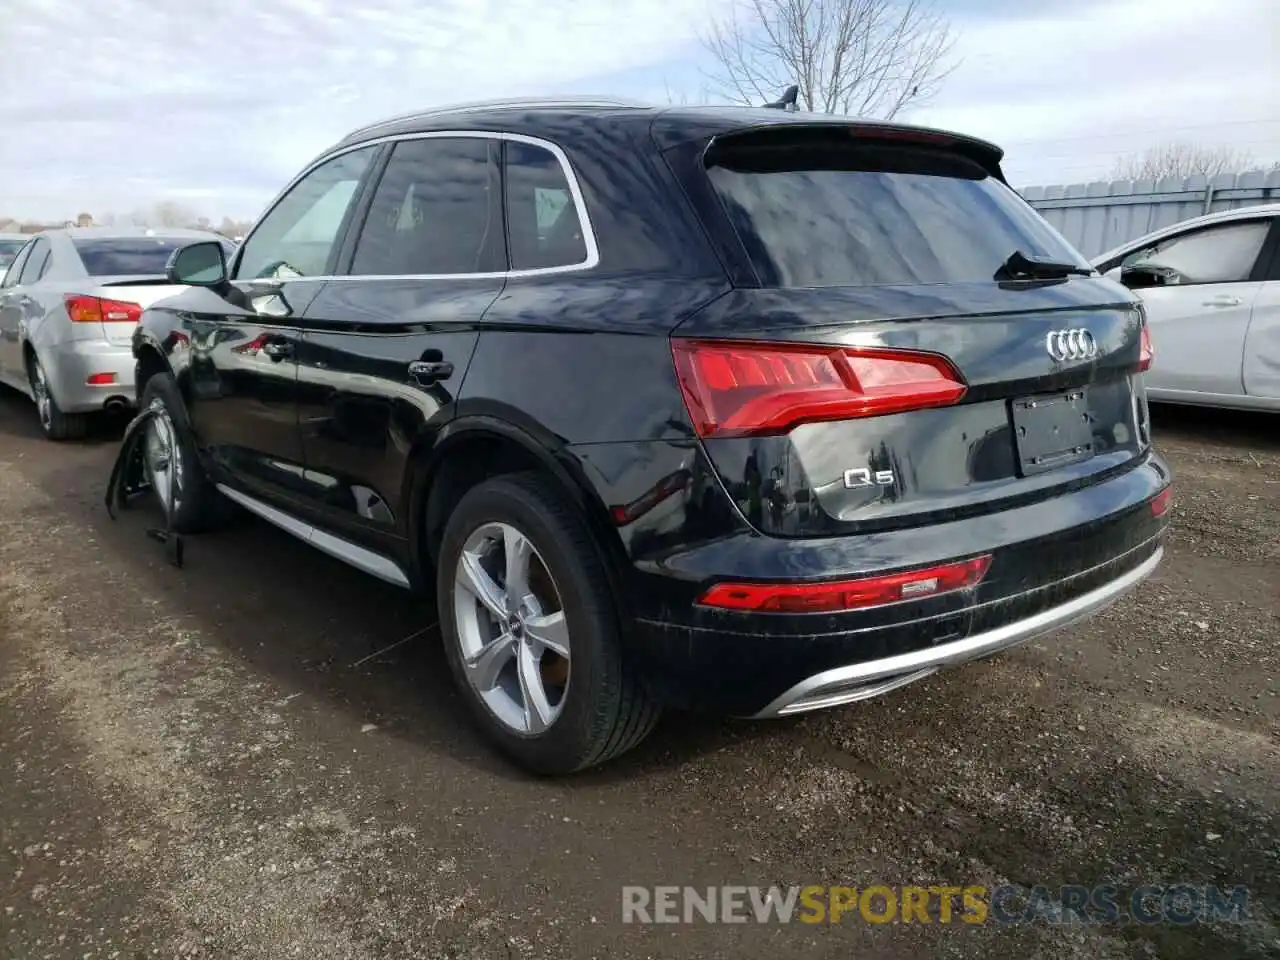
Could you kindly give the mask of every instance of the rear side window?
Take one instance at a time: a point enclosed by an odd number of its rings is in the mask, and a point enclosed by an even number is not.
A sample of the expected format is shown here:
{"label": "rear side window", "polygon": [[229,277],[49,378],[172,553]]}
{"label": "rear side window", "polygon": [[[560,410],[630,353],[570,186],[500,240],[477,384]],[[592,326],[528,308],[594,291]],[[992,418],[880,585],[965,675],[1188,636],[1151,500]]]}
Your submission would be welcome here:
{"label": "rear side window", "polygon": [[356,246],[351,271],[352,275],[462,275],[499,272],[504,268],[502,253],[501,192],[499,173],[500,141],[486,137],[410,139],[397,143],[376,190]]}
{"label": "rear side window", "polygon": [[827,139],[806,143],[771,142],[723,149],[714,154],[708,174],[764,284],[785,287],[846,286],[991,281],[1012,252],[1089,266],[1017,193],[972,161],[940,147]]}
{"label": "rear side window", "polygon": [[47,239],[40,237],[34,241],[32,249],[22,269],[21,276],[18,282],[24,286],[38,282],[44,275],[47,270],[51,254],[51,244]]}
{"label": "rear side window", "polygon": [[562,165],[555,155],[543,147],[510,140],[506,148],[506,203],[511,269],[521,270],[576,266],[587,262],[588,253],[582,221]]}
{"label": "rear side window", "polygon": [[13,261],[24,244],[25,240],[4,240],[0,239],[0,271],[6,269]]}
{"label": "rear side window", "polygon": [[191,242],[189,238],[144,237],[82,238],[73,239],[73,243],[89,276],[141,275],[162,276],[170,256],[175,250]]}

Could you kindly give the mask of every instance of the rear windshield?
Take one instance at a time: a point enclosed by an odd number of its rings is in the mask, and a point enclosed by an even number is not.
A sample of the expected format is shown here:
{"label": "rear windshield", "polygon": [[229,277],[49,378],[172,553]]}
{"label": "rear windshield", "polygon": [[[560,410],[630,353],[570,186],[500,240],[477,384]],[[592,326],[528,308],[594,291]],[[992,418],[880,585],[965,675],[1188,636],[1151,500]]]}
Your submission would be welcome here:
{"label": "rear windshield", "polygon": [[192,242],[191,238],[137,237],[76,239],[73,243],[87,271],[90,276],[135,275],[163,275],[170,255],[177,249]]}
{"label": "rear windshield", "polygon": [[789,144],[774,143],[732,148],[714,154],[708,173],[765,285],[791,287],[942,283],[993,280],[1002,264],[1016,250],[1033,257],[1063,261],[1089,268],[1081,256],[1011,189],[970,159],[937,147],[894,144],[855,143]]}

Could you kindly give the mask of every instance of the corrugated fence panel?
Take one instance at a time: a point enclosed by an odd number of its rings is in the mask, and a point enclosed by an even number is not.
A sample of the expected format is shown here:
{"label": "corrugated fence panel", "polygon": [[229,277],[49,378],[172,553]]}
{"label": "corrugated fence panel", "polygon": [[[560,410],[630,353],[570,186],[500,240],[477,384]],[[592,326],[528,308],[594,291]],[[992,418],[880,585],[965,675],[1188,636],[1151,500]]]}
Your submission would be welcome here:
{"label": "corrugated fence panel", "polygon": [[1096,182],[1083,184],[1024,187],[1020,194],[1034,207],[1085,256],[1092,257],[1152,231],[1207,213],[1272,202],[1280,202],[1280,170],[1217,175],[1210,180],[1198,175],[1183,179],[1169,178],[1163,180]]}

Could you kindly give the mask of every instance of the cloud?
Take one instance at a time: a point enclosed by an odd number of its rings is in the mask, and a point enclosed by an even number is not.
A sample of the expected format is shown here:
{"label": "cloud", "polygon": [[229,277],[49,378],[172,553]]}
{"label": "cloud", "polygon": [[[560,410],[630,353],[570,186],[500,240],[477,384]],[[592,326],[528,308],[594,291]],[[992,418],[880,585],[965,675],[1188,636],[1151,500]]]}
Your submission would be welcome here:
{"label": "cloud", "polygon": [[[134,0],[6,0],[0,54],[0,216],[69,217],[82,210],[125,212],[161,199],[180,199],[212,216],[251,217],[308,160],[351,129],[386,116],[448,102],[536,93],[613,93],[664,100],[669,89],[697,101],[702,89],[699,32],[706,12],[733,0],[303,0],[219,0],[211,4]],[[955,23],[962,62],[939,97],[905,117],[992,138],[1007,148],[1010,178],[1021,185],[1105,176],[1117,156],[1169,138],[1234,144],[1261,156],[1280,156],[1280,58],[1274,48],[1280,32],[1280,4],[1272,0],[1216,0],[1210,12],[1193,0],[937,0]]]}
{"label": "cloud", "polygon": [[0,89],[22,92],[0,106],[0,214],[65,216],[84,208],[121,210],[157,199],[155,191],[209,194],[208,213],[251,215],[306,161],[354,127],[393,114],[460,100],[564,91],[610,73],[639,69],[686,54],[698,31],[686,0],[616,0],[594,5],[572,0],[296,0],[220,0],[216,4],[162,3],[155,0],[7,0],[0,42]]}
{"label": "cloud", "polygon": [[1016,19],[985,19],[963,28],[957,48],[962,63],[936,101],[910,115],[911,119],[987,137],[1007,148],[1006,169],[1012,181],[1024,185],[1085,180],[1107,176],[1117,158],[1172,139],[1242,148],[1260,159],[1280,159],[1280,5],[1273,0],[1215,0],[1210,11],[1198,0],[1096,0],[1084,3],[1026,4],[1027,13]]}

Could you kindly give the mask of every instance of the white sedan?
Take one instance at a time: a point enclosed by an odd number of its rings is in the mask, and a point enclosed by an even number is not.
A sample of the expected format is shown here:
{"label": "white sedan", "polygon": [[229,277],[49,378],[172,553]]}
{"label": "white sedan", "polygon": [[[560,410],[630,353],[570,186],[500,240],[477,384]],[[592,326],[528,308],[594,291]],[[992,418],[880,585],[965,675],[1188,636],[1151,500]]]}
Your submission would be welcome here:
{"label": "white sedan", "polygon": [[1132,241],[1094,259],[1095,268],[1137,292],[1145,304],[1155,349],[1155,363],[1144,375],[1148,396],[1153,400],[1185,404],[1280,411],[1280,203],[1242,208],[1187,220]]}

